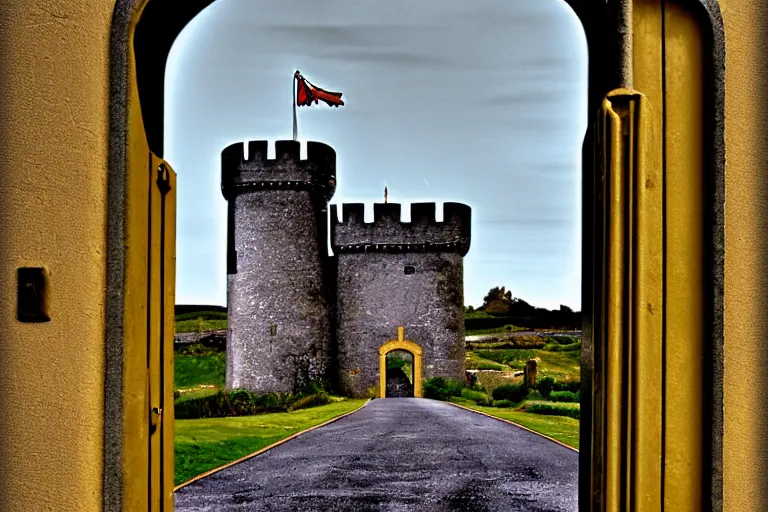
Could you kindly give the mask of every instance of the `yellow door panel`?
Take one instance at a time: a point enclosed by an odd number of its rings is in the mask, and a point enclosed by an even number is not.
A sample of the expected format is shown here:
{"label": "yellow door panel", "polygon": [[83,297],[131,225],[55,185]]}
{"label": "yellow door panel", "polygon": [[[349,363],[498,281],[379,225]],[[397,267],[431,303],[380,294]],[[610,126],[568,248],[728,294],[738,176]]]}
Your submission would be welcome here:
{"label": "yellow door panel", "polygon": [[[161,307],[162,323],[161,340],[161,372],[162,407],[161,458],[162,511],[169,512],[173,510],[173,491],[175,483],[174,444],[174,365],[175,297],[176,233],[176,175],[167,163],[163,163],[167,176],[167,182],[164,186],[164,201],[162,214],[163,222],[163,246],[161,256],[163,264]],[[158,179],[165,179],[161,175]]]}
{"label": "yellow door panel", "polygon": [[149,477],[148,482],[149,512],[160,510],[161,482],[160,471],[162,464],[162,453],[161,436],[162,428],[160,411],[162,391],[161,387],[161,347],[160,332],[163,325],[160,308],[162,290],[161,273],[162,269],[161,250],[163,241],[162,234],[162,195],[157,183],[157,166],[155,158],[151,158],[151,164],[147,182],[149,200],[150,220],[147,227],[149,242],[149,254],[146,284],[148,296],[147,333],[147,365],[150,380],[149,443]]}
{"label": "yellow door panel", "polygon": [[704,207],[707,170],[704,161],[704,47],[699,20],[679,2],[640,0],[633,2],[632,86],[634,90],[617,90],[606,96],[596,129],[598,174],[596,239],[604,245],[596,247],[601,267],[601,318],[595,320],[595,371],[593,473],[593,510],[640,510],[699,511],[710,498],[703,461],[710,455],[705,433],[710,427],[703,401],[710,391],[703,379],[713,361],[706,345],[706,234],[710,228]]}
{"label": "yellow door panel", "polygon": [[595,324],[594,337],[595,360],[593,410],[593,510],[660,510],[661,494],[661,442],[662,422],[660,404],[662,400],[660,383],[662,374],[663,248],[662,205],[663,198],[662,163],[654,112],[646,98],[634,90],[615,90],[606,97],[596,123],[597,159],[597,224],[595,228],[602,271],[597,310],[603,314]]}
{"label": "yellow door panel", "polygon": [[678,3],[666,2],[664,11],[665,43],[664,69],[665,133],[665,185],[667,193],[665,220],[666,325],[665,330],[665,454],[664,503],[667,511],[702,511],[704,497],[701,490],[704,479],[703,464],[706,451],[704,430],[709,428],[709,418],[704,418],[703,397],[710,393],[702,379],[710,358],[705,348],[705,262],[704,234],[711,227],[704,224],[704,181],[706,172],[703,161],[703,89],[704,85],[702,37],[698,23]]}

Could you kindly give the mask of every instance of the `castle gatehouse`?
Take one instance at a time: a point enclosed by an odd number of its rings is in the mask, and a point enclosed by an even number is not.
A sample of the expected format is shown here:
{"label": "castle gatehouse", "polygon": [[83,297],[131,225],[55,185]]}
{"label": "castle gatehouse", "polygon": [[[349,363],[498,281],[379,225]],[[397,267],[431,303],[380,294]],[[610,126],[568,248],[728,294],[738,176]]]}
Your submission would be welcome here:
{"label": "castle gatehouse", "polygon": [[249,142],[247,159],[243,153],[243,144],[234,144],[222,151],[222,191],[228,202],[227,296],[228,300],[227,389],[241,388],[256,392],[294,391],[310,381],[323,380],[338,391],[360,397],[384,393],[383,363],[387,348],[410,351],[414,357],[414,395],[419,396],[420,379],[438,376],[461,379],[464,375],[463,257],[470,247],[471,209],[462,203],[444,203],[443,221],[436,221],[436,203],[415,203],[410,206],[411,222],[401,222],[401,204],[375,203],[373,223],[364,222],[364,204],[346,204],[330,207],[330,241],[333,255],[327,253],[328,202],[335,191],[335,151],[327,145],[315,142],[307,143],[307,160],[300,159],[300,142],[276,141],[276,159],[267,159],[267,141]]}

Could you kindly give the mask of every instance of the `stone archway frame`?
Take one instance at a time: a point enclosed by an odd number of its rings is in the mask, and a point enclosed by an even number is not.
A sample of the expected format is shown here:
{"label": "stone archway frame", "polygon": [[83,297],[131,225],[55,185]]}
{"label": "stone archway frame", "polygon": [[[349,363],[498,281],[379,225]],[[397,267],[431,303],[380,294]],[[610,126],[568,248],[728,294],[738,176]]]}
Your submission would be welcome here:
{"label": "stone archway frame", "polygon": [[404,350],[410,352],[413,356],[413,371],[414,397],[422,397],[422,387],[421,383],[422,369],[422,350],[420,346],[412,341],[404,340],[404,327],[400,326],[397,329],[397,339],[390,340],[384,344],[379,349],[380,389],[379,398],[386,398],[386,357],[388,353],[397,350]]}

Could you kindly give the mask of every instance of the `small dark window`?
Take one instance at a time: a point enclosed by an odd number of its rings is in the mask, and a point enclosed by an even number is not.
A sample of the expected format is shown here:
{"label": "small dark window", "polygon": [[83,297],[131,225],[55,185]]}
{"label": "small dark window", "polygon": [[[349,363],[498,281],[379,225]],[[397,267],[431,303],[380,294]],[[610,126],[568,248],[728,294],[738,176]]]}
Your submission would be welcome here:
{"label": "small dark window", "polygon": [[272,324],[271,326],[270,324],[270,335],[272,336],[276,336],[277,332],[277,326],[276,324]]}
{"label": "small dark window", "polygon": [[404,272],[406,275],[410,275],[415,273],[415,267],[413,266],[405,266],[404,268]]}

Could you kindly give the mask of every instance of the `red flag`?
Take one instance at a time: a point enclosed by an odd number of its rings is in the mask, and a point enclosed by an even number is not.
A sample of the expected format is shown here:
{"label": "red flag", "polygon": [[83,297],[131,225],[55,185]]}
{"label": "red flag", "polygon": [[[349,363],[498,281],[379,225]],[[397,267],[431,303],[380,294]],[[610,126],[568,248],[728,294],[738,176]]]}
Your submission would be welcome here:
{"label": "red flag", "polygon": [[311,106],[312,102],[317,104],[320,99],[330,106],[342,106],[345,104],[341,99],[342,93],[326,91],[315,86],[309,82],[297,71],[295,74],[298,84],[296,102],[297,106]]}

